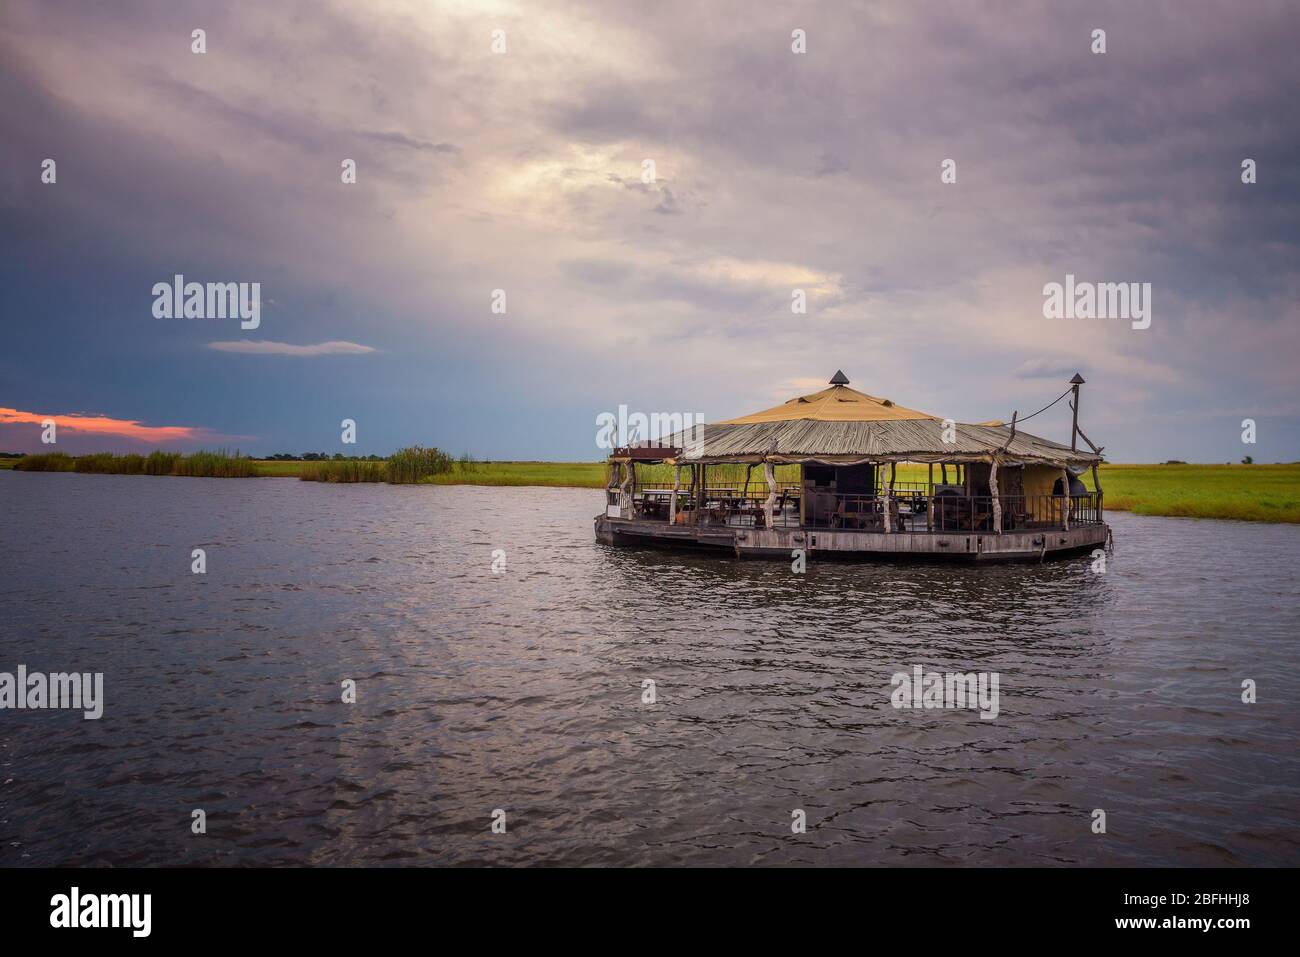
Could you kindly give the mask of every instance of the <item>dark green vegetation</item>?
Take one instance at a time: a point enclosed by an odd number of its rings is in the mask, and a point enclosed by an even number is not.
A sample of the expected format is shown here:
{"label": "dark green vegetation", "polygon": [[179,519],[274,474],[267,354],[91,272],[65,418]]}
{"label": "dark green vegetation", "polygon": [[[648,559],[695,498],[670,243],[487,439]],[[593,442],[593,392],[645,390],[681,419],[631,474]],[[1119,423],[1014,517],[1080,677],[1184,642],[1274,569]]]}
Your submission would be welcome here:
{"label": "dark green vegetation", "polygon": [[51,453],[26,456],[14,462],[13,469],[23,471],[57,471],[108,474],[159,475],[236,478],[254,477],[259,474],[255,460],[222,450],[196,452],[186,455],[156,450],[145,457],[137,454],[116,455],[104,453],[73,457],[63,453]]}

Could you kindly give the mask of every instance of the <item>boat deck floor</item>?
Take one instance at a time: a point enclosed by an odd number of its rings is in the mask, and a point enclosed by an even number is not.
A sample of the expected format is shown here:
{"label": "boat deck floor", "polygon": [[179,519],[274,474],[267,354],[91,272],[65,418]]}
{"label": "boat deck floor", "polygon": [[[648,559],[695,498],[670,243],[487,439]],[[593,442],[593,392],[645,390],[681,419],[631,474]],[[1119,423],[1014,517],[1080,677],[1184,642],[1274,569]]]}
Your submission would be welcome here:
{"label": "boat deck floor", "polygon": [[731,551],[736,557],[790,559],[794,551],[802,549],[809,559],[976,561],[1031,561],[1083,553],[1107,545],[1110,527],[1102,523],[1065,528],[1040,528],[1001,532],[904,530],[891,532],[780,526],[771,528],[718,525],[676,525],[662,521],[615,518],[600,514],[594,518],[596,540],[609,545],[634,545]]}

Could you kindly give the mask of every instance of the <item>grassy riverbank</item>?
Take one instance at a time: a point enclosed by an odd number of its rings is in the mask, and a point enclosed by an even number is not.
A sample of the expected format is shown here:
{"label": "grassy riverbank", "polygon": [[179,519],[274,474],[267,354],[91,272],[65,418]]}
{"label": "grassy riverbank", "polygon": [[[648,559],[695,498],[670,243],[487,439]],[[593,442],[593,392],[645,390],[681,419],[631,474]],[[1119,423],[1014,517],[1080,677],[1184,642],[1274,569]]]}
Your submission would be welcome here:
{"label": "grassy riverbank", "polygon": [[[1256,465],[1106,465],[1100,470],[1106,508],[1154,515],[1290,523],[1300,523],[1300,465]],[[24,459],[0,459],[0,469],[45,467],[51,470],[139,474],[294,477],[320,481],[387,481],[390,459],[379,462],[360,460],[294,461],[249,459],[218,453],[200,453],[181,457],[167,452],[146,456],[29,456]],[[503,486],[604,487],[605,463],[509,462],[454,461],[407,455],[403,460],[406,479],[426,484]],[[899,470],[898,481],[924,481],[925,466],[904,467]],[[648,468],[641,471],[644,481],[671,481],[671,470],[662,467],[662,475]],[[795,480],[793,470],[778,469],[779,480]],[[762,485],[761,469],[755,469],[751,480],[756,487]],[[1085,474],[1084,481],[1091,487],[1091,476]],[[743,482],[744,467],[736,471]]]}
{"label": "grassy riverbank", "polygon": [[[1229,519],[1263,522],[1300,523],[1300,464],[1276,465],[1107,465],[1099,469],[1105,508],[1149,515]],[[1091,476],[1085,475],[1085,481],[1091,487]]]}

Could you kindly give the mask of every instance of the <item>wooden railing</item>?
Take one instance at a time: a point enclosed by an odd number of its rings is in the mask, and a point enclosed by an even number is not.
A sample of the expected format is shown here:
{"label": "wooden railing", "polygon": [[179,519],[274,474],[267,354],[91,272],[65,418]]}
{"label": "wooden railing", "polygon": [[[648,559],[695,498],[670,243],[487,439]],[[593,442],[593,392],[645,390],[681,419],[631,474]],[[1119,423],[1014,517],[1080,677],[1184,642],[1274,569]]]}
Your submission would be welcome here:
{"label": "wooden railing", "polygon": [[[997,501],[1001,508],[1001,531],[1011,531],[1044,528],[1065,528],[1068,519],[1069,525],[1088,525],[1101,523],[1100,500],[1097,493],[1089,492],[1066,497],[1057,495],[1018,496],[1010,495],[999,496]],[[933,531],[993,531],[995,524],[994,498],[990,496],[941,495],[935,495],[929,508]]]}
{"label": "wooden railing", "polygon": [[[874,531],[941,532],[972,531],[993,532],[997,521],[993,497],[952,494],[926,495],[917,490],[896,488],[886,517],[886,497],[879,495],[849,494],[815,490],[805,496],[801,487],[785,483],[777,493],[772,516],[772,527],[801,527]],[[1062,527],[1070,526],[1099,524],[1102,520],[1100,495],[1094,491],[1075,495],[1000,496],[996,499],[1001,509],[1001,530],[1005,532]],[[689,487],[678,489],[676,504],[677,521],[715,525],[760,526],[766,525],[767,488],[706,487],[701,496],[700,515]],[[669,521],[673,486],[656,483],[639,485],[632,493],[632,516],[637,519]],[[617,507],[622,499],[618,489],[610,489],[606,505]]]}

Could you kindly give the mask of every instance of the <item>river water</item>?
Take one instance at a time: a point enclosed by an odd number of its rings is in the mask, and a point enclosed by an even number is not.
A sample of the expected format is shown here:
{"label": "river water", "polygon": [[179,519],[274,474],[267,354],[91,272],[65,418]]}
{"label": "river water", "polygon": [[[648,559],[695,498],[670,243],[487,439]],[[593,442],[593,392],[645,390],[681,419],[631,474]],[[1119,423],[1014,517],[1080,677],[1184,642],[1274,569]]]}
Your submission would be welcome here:
{"label": "river water", "polygon": [[[1110,514],[1116,548],[1100,574],[1088,558],[1027,565],[968,567],[813,563],[799,576],[786,564],[619,549],[594,544],[591,525],[603,495],[593,490],[311,484],[284,479],[232,480],[0,472],[0,672],[103,672],[105,705],[99,721],[68,710],[0,710],[0,866],[361,864],[1300,865],[1300,684],[1295,667],[1300,618],[1300,528]],[[894,709],[892,674],[923,669],[998,674],[999,715],[986,721],[971,709]],[[206,550],[206,574],[191,573],[194,548]],[[1241,702],[1244,680],[1256,682],[1258,703]],[[192,833],[193,810],[205,811],[206,834]],[[791,832],[796,809],[806,816],[807,833]],[[505,834],[490,830],[495,810],[504,811]],[[356,681],[356,703],[342,701],[346,680]],[[1094,833],[1094,810],[1105,811],[1105,833]]]}

